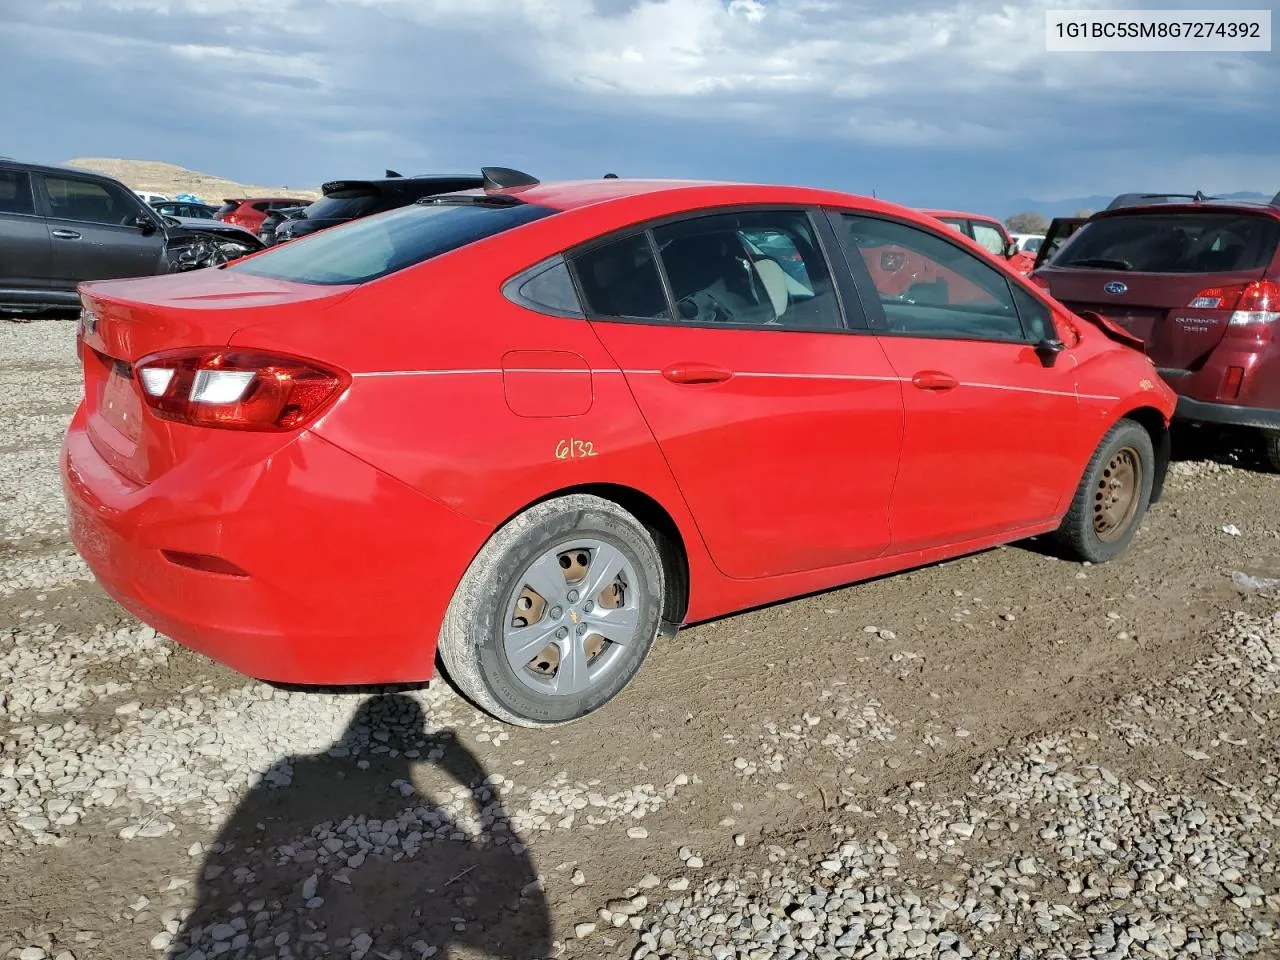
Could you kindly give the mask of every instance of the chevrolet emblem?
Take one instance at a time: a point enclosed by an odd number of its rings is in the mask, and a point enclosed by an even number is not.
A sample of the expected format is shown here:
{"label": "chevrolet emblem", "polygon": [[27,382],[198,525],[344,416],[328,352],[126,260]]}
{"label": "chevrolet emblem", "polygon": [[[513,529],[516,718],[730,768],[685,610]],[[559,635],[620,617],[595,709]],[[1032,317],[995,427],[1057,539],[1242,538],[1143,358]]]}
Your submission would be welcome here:
{"label": "chevrolet emblem", "polygon": [[571,621],[576,625],[580,619],[576,610],[571,610],[570,615]]}

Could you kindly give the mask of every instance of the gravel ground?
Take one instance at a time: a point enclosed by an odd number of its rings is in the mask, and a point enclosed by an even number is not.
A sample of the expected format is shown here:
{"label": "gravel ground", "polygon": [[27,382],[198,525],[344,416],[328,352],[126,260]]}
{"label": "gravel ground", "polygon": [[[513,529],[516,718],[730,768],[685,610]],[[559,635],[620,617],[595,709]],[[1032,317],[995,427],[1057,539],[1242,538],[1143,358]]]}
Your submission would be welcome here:
{"label": "gravel ground", "polygon": [[175,645],[130,618],[103,595],[66,541],[56,463],[59,438],[79,393],[71,322],[0,323],[0,891],[0,959],[451,957],[923,958],[1278,957],[1280,591],[1280,513],[1275,483],[1246,448],[1185,437],[1165,502],[1151,514],[1132,553],[1103,569],[1062,562],[1033,542],[698,626],[659,646],[639,680],[602,715],[556,732],[508,729],[477,713],[440,683],[421,689],[295,691],[247,680]]}

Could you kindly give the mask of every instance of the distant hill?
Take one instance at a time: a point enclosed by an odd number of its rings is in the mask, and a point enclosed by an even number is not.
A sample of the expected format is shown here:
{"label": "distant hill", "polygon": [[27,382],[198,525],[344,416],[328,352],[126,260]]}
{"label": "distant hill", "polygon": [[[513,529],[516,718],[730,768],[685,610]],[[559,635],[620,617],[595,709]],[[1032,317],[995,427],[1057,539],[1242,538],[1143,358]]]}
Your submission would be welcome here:
{"label": "distant hill", "polygon": [[290,197],[305,199],[317,199],[321,195],[318,190],[271,186],[247,185],[212,175],[188,170],[175,164],[153,161],[100,158],[80,158],[66,161],[66,165],[105,174],[121,181],[132,189],[157,192],[172,197],[179,193],[192,193],[207,203],[218,204],[225,198],[249,196]]}
{"label": "distant hill", "polygon": [[[1070,217],[1080,210],[1098,211],[1104,208],[1114,199],[1116,195],[1096,195],[1052,201],[1045,201],[1030,199],[1020,199],[1011,201],[1003,216],[1007,217],[1018,212],[1037,212],[1049,219],[1056,217]],[[1236,192],[1216,195],[1226,199],[1255,200],[1263,201],[1271,199],[1273,195],[1254,192]]]}

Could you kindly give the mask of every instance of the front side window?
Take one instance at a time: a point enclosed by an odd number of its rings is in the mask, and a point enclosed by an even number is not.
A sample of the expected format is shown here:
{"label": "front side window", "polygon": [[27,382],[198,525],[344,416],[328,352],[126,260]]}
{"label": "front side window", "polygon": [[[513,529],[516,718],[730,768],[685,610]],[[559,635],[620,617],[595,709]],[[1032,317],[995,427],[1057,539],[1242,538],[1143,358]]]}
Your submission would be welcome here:
{"label": "front side window", "polygon": [[974,237],[977,243],[995,255],[999,256],[1004,254],[1007,241],[1000,229],[990,224],[974,221],[972,225]]}
{"label": "front side window", "polygon": [[930,232],[899,222],[843,213],[837,220],[837,233],[851,262],[862,259],[883,309],[887,332],[925,337],[1026,342],[1029,338],[1023,329],[1007,278],[997,269],[969,251]]}
{"label": "front side window", "polygon": [[356,284],[370,281],[555,213],[552,209],[531,204],[456,203],[452,204],[414,204],[380,216],[362,219],[275,247],[249,261],[227,267],[255,275],[295,282],[318,284]]}
{"label": "front side window", "polygon": [[802,211],[752,211],[741,213],[704,216],[661,226],[652,231],[675,302],[678,321],[808,329],[837,329],[843,326],[840,309],[828,269],[808,216]]}
{"label": "front side window", "polygon": [[45,176],[44,182],[50,205],[51,216],[56,219],[121,226],[131,225],[139,215],[136,204],[130,201],[124,191],[103,183],[51,176]]}

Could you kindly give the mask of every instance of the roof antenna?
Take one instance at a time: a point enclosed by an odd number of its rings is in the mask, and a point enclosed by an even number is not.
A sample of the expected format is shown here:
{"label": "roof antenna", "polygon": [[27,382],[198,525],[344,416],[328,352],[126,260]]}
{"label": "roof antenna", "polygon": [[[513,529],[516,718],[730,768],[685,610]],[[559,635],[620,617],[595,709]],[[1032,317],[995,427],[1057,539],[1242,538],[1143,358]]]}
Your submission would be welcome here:
{"label": "roof antenna", "polygon": [[1204,201],[1209,198],[1201,191],[1198,189],[1194,195],[1194,202],[1199,203]]}
{"label": "roof antenna", "polygon": [[603,177],[603,179],[618,179],[617,174],[613,173],[606,173]]}
{"label": "roof antenna", "polygon": [[395,171],[390,169],[385,169],[385,178],[400,178],[403,176],[401,174]]}
{"label": "roof antenna", "polygon": [[488,166],[480,168],[483,179],[483,189],[489,191],[536,185],[540,182],[537,178],[521,171],[505,167]]}

